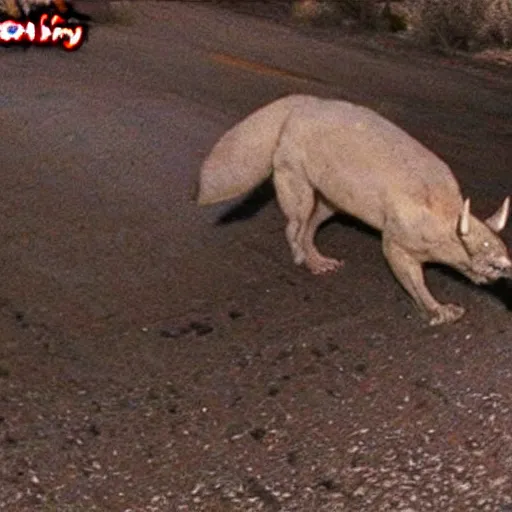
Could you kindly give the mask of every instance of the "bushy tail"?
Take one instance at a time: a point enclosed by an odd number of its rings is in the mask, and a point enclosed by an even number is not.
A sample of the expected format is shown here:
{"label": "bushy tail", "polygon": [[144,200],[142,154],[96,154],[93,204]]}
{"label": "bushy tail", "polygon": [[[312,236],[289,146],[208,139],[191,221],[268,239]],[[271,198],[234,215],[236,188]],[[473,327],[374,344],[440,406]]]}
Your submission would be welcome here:
{"label": "bushy tail", "polygon": [[303,104],[306,100],[307,96],[291,95],[280,99],[255,111],[224,134],[215,145],[201,167],[198,186],[197,201],[199,205],[207,205],[231,199],[246,193],[250,191],[270,176],[273,154],[278,144],[282,128],[287,118],[295,107]]}

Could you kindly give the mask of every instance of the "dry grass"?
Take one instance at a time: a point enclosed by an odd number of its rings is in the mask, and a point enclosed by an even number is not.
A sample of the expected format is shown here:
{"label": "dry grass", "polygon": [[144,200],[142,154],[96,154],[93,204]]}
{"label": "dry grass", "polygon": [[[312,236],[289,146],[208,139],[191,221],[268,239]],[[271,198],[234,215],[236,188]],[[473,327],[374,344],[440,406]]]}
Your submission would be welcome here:
{"label": "dry grass", "polygon": [[115,0],[108,3],[96,12],[94,19],[97,23],[110,24],[131,25],[136,17],[135,8],[131,5],[129,1],[123,0]]}
{"label": "dry grass", "polygon": [[356,20],[367,26],[375,26],[376,21],[379,13],[378,2],[375,0],[298,0],[293,2],[292,9],[292,13],[294,17],[306,21],[321,23],[335,23],[341,20]]}
{"label": "dry grass", "polygon": [[294,16],[302,19],[323,21],[327,18],[337,21],[349,19],[356,20],[365,25],[375,28],[385,28],[395,30],[410,30],[419,40],[446,48],[468,50],[493,45],[511,46],[512,40],[512,0],[400,0],[396,1],[376,0],[294,0],[292,10]]}
{"label": "dry grass", "polygon": [[495,44],[508,46],[512,40],[512,0],[422,0],[417,4],[419,24],[417,28],[419,34],[429,42],[447,47],[467,50],[484,45]]}
{"label": "dry grass", "polygon": [[[113,0],[109,1],[94,2],[88,7],[92,7],[92,17],[94,22],[105,24],[115,24],[128,25],[132,24],[136,13],[132,2],[125,0]],[[4,13],[10,17],[19,18],[24,12],[27,13],[32,9],[40,5],[52,4],[51,0],[0,0],[0,14]],[[79,5],[78,10],[82,10]]]}

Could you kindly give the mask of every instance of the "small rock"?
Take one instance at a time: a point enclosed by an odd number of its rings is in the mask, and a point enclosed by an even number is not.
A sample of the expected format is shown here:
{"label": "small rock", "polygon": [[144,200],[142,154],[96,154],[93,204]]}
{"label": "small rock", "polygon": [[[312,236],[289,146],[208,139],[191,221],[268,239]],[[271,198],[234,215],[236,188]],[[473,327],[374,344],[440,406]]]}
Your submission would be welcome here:
{"label": "small rock", "polygon": [[210,333],[213,331],[213,327],[210,325],[202,322],[198,322],[194,321],[189,324],[190,329],[194,331],[198,336],[202,336]]}
{"label": "small rock", "polygon": [[100,431],[99,427],[95,424],[94,423],[89,425],[88,429],[91,434],[96,437],[100,435],[101,432]]}
{"label": "small rock", "polygon": [[[490,487],[493,489],[497,487],[503,486],[509,479],[509,477],[507,476],[502,476],[490,481]],[[511,512],[512,510],[512,505],[510,508]]]}
{"label": "small rock", "polygon": [[280,391],[279,386],[278,386],[275,384],[271,384],[268,389],[267,392],[268,395],[272,397],[276,396],[278,395]]}
{"label": "small rock", "polygon": [[355,364],[355,368],[354,368],[357,373],[365,373],[367,369],[367,367],[366,363],[362,362]]}
{"label": "small rock", "polygon": [[266,430],[258,427],[253,429],[249,432],[252,438],[257,441],[261,441],[265,436],[266,434]]}
{"label": "small rock", "polygon": [[294,466],[297,464],[298,460],[298,455],[297,451],[290,451],[287,455],[286,459],[288,464],[292,466]]}
{"label": "small rock", "polygon": [[367,490],[364,486],[360,486],[353,492],[353,496],[356,497],[362,497],[366,494]]}
{"label": "small rock", "polygon": [[322,351],[318,348],[317,347],[313,347],[311,350],[311,354],[317,358],[321,359],[324,355]]}
{"label": "small rock", "polygon": [[177,338],[185,334],[185,330],[182,328],[174,327],[170,327],[172,328],[161,329],[159,333],[160,336],[164,338]]}
{"label": "small rock", "polygon": [[324,478],[319,482],[319,486],[324,488],[325,490],[329,491],[333,491],[337,489],[338,485],[333,479],[329,478]]}
{"label": "small rock", "polygon": [[204,490],[205,484],[200,482],[201,483],[197,483],[193,490],[191,492],[192,496],[196,496],[203,488]]}

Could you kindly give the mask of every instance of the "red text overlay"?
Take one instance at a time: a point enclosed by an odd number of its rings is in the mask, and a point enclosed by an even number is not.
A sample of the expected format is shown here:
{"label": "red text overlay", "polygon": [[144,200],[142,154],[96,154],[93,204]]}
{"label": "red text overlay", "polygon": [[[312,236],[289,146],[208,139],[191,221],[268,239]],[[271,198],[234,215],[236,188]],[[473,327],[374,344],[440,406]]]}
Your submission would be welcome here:
{"label": "red text overlay", "polygon": [[10,45],[19,44],[29,45],[30,44],[59,46],[68,51],[74,51],[81,47],[87,36],[87,26],[68,21],[63,17],[58,14],[50,14],[42,12],[38,20],[8,20],[0,21],[0,44]]}

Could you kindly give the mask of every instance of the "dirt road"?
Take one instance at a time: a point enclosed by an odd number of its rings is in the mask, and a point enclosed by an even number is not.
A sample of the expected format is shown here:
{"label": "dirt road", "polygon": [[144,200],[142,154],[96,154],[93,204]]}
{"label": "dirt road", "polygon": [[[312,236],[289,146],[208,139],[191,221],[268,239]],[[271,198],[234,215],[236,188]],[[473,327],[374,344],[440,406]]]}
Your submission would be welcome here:
{"label": "dirt road", "polygon": [[[0,510],[13,511],[364,511],[512,511],[512,367],[511,288],[503,283],[491,289],[476,288],[453,273],[434,268],[426,273],[434,294],[442,300],[463,303],[469,312],[459,324],[434,329],[425,326],[385,265],[377,235],[345,219],[329,223],[318,236],[323,252],[347,260],[345,270],[336,276],[315,277],[293,265],[283,234],[284,222],[268,189],[240,208],[230,204],[199,210],[190,199],[200,161],[224,130],[254,108],[286,93],[297,92],[349,99],[377,108],[449,161],[479,215],[489,215],[512,190],[512,78],[509,70],[483,68],[414,51],[404,52],[400,45],[363,44],[357,39],[335,35],[328,41],[292,27],[193,3],[134,3],[125,24],[91,26],[90,41],[75,54],[46,49],[0,49],[1,180],[0,185]],[[229,222],[215,224],[224,213]],[[511,243],[511,227],[503,235]]]}

